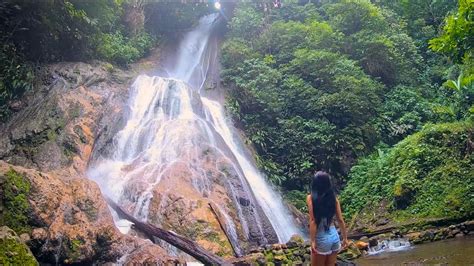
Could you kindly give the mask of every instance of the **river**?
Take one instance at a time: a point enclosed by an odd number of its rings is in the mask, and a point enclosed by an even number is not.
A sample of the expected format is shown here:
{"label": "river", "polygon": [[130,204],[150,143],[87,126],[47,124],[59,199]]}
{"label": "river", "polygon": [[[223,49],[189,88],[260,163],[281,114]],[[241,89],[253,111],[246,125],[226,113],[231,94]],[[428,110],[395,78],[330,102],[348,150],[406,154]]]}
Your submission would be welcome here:
{"label": "river", "polygon": [[359,265],[439,265],[474,265],[474,236],[469,236],[465,237],[457,238],[417,245],[401,251],[385,252],[379,254],[361,258],[355,261]]}

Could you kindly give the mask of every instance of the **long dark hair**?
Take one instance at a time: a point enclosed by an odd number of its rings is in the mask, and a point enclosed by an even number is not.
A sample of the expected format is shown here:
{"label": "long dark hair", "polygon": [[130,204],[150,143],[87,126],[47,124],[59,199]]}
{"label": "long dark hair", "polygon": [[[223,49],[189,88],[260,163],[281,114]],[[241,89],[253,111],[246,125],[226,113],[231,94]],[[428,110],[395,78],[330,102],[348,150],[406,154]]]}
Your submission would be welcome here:
{"label": "long dark hair", "polygon": [[314,217],[316,221],[317,226],[322,226],[323,230],[328,230],[336,211],[336,197],[333,188],[330,175],[323,171],[317,171],[312,179],[311,188],[311,194],[313,211]]}

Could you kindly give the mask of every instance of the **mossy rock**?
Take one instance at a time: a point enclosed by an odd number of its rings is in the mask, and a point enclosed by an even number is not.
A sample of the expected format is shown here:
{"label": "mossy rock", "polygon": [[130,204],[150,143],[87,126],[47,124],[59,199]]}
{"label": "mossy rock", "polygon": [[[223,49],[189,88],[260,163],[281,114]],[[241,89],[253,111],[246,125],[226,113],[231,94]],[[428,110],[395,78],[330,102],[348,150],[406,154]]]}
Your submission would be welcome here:
{"label": "mossy rock", "polygon": [[6,265],[4,266],[15,265],[23,265],[27,266],[32,265],[39,265],[35,258],[29,249],[27,245],[22,242],[14,231],[6,226],[0,227],[0,265]]}
{"label": "mossy rock", "polygon": [[28,233],[31,229],[28,223],[29,221],[28,215],[31,208],[28,198],[31,187],[29,180],[12,168],[10,168],[9,171],[4,174],[0,174],[0,178],[3,183],[3,193],[2,202],[4,207],[3,216],[3,220],[5,225],[11,228],[16,232],[20,234],[23,233]]}

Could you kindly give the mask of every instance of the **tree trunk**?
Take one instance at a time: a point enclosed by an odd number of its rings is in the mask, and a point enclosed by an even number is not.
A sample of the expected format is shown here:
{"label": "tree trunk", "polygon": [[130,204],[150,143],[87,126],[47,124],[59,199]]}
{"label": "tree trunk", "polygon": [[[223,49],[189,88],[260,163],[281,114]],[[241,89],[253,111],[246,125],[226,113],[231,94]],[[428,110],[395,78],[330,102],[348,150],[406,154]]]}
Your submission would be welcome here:
{"label": "tree trunk", "polygon": [[133,227],[138,230],[150,237],[153,236],[163,240],[176,247],[195,258],[196,259],[206,265],[230,265],[230,263],[218,256],[209,252],[200,246],[195,242],[177,234],[173,232],[162,229],[154,226],[148,223],[141,222],[126,212],[119,206],[109,198],[106,198],[106,200],[111,207],[117,212],[120,217],[128,220],[133,223],[134,223]]}

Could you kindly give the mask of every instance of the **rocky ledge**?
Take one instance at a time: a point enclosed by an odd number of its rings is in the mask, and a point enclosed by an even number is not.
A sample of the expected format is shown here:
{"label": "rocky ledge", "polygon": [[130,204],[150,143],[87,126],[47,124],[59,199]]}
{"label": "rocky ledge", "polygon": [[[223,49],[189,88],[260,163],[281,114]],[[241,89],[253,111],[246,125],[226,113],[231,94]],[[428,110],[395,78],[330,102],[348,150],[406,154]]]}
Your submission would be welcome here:
{"label": "rocky ledge", "polygon": [[[295,235],[285,244],[278,244],[268,245],[252,250],[250,254],[246,256],[232,260],[233,265],[311,265],[311,249],[310,242],[306,241],[300,236]],[[343,258],[344,254],[353,249],[358,249],[352,244],[349,248],[338,255],[337,265],[341,266],[344,265],[355,265],[355,264]]]}
{"label": "rocky ledge", "polygon": [[461,237],[474,234],[474,220],[471,220],[460,223],[442,227],[429,227],[422,230],[418,230],[417,228],[407,229],[409,230],[397,229],[391,232],[370,237],[371,238],[364,237],[360,240],[366,242],[371,246],[376,245],[378,241],[383,240],[387,240],[400,238],[404,238],[410,241],[410,243],[415,245],[419,244],[447,239],[457,237]]}

